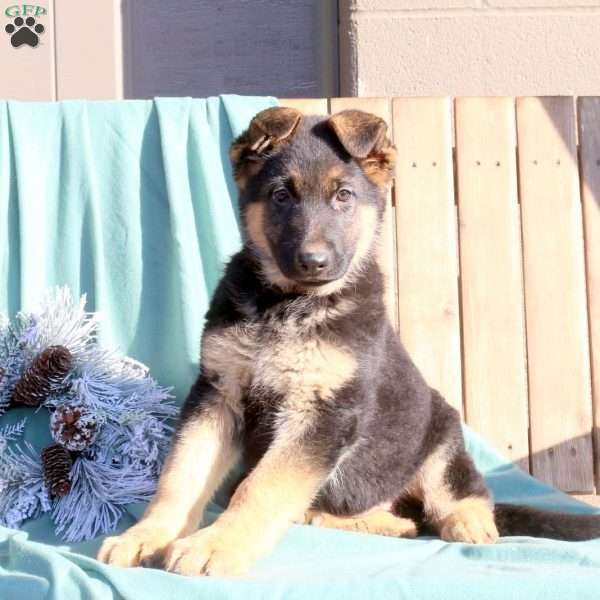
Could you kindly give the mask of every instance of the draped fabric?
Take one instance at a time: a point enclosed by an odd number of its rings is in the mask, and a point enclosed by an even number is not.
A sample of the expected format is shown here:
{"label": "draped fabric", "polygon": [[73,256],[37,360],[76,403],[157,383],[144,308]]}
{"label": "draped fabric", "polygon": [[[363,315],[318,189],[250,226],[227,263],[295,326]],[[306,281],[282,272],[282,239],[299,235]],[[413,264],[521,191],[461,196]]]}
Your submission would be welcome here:
{"label": "draped fabric", "polygon": [[184,397],[197,370],[200,333],[209,298],[221,274],[224,261],[240,247],[236,208],[236,197],[227,154],[232,139],[241,133],[255,112],[276,103],[274,99],[225,96],[210,99],[162,98],[150,101],[67,102],[49,103],[0,102],[0,312],[12,316],[21,308],[31,308],[49,286],[68,285],[76,297],[86,292],[89,310],[100,311],[103,317],[100,340],[105,347],[115,348],[147,364],[160,384],[174,386],[179,401]]}

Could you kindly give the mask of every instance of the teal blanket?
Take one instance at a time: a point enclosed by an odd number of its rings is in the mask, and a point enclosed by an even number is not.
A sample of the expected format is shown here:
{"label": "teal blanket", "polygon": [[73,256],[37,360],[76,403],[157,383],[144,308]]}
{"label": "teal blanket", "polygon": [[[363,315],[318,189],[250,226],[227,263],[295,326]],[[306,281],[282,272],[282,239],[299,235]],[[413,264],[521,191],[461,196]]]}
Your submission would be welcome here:
{"label": "teal blanket", "polygon": [[[87,292],[91,308],[103,313],[102,344],[116,348],[148,364],[162,385],[173,385],[181,402],[195,374],[202,319],[224,261],[239,245],[235,196],[226,156],[228,145],[256,111],[276,103],[273,99],[226,96],[207,100],[173,99],[142,101],[46,104],[0,103],[0,313],[13,314],[32,305],[44,289],[55,284],[69,285],[75,294]],[[494,546],[449,545],[437,539],[403,540],[294,525],[271,557],[262,561],[246,579],[187,578],[151,569],[124,570],[100,564],[93,558],[101,540],[66,546],[53,537],[47,517],[26,524],[22,532],[0,529],[0,600],[102,600],[110,598],[173,600],[205,598],[318,598],[479,599],[540,598],[544,600],[600,598],[600,541],[571,543],[507,537]],[[469,448],[498,500],[580,512],[594,510],[525,475],[506,462],[473,433],[466,429]],[[140,515],[144,506],[134,505],[120,525],[122,531]],[[26,437],[40,446],[41,423],[33,423]],[[11,411],[2,421],[17,420],[19,411]],[[207,517],[214,518],[222,508],[217,502]]]}

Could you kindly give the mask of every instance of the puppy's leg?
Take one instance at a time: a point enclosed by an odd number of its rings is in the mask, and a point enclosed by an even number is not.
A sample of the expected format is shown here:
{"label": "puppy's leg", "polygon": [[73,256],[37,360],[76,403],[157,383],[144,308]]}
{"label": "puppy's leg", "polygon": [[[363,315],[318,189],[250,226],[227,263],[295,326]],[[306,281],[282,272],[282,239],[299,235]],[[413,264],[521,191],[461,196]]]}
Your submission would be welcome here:
{"label": "puppy's leg", "polygon": [[140,521],[120,536],[106,538],[99,551],[98,560],[119,566],[133,566],[143,563],[154,563],[161,559],[168,545],[179,537],[189,534],[197,528],[206,504],[235,462],[239,454],[235,440],[235,425],[233,413],[215,391],[211,391],[212,397],[202,397],[202,406],[189,412],[189,416],[184,415],[160,477],[156,493]]}
{"label": "puppy's leg", "polygon": [[309,510],[305,515],[305,522],[320,527],[331,528],[396,537],[414,538],[417,534],[417,524],[411,519],[396,516],[385,507],[376,507],[361,514],[350,516],[338,516],[318,511]]}
{"label": "puppy's leg", "polygon": [[459,444],[444,443],[436,448],[425,461],[417,476],[413,491],[422,499],[425,518],[436,529],[443,540],[471,543],[494,543],[498,537],[498,532],[494,521],[493,504],[482,478],[462,445],[462,437]]}
{"label": "puppy's leg", "polygon": [[176,541],[170,546],[165,563],[168,569],[182,574],[227,576],[244,574],[256,560],[269,552],[296,517],[309,507],[327,473],[325,468],[309,452],[304,441],[277,438],[256,467],[238,487],[227,510],[210,526],[188,537]]}

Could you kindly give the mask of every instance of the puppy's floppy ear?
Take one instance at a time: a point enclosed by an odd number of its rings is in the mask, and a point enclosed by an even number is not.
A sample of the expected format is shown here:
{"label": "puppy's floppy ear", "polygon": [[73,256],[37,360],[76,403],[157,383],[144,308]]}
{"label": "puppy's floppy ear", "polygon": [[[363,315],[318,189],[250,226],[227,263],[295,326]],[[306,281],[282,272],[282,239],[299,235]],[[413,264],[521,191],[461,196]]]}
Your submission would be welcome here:
{"label": "puppy's floppy ear", "polygon": [[387,125],[384,120],[370,113],[358,110],[349,109],[340,112],[330,117],[328,122],[346,152],[357,161],[369,178],[379,185],[387,185],[391,178],[395,161],[395,149],[386,135],[387,131]]}
{"label": "puppy's floppy ear", "polygon": [[247,177],[257,172],[259,163],[264,159],[267,152],[283,142],[290,139],[296,131],[302,119],[302,113],[295,109],[286,107],[271,107],[260,112],[253,118],[247,130],[240,135],[233,143],[230,149],[230,158],[233,165],[235,177],[239,184],[242,184]]}
{"label": "puppy's floppy ear", "polygon": [[381,147],[385,139],[387,126],[384,120],[372,114],[357,110],[348,109],[340,112],[330,117],[329,122],[344,149],[354,158],[364,159],[372,152]]}

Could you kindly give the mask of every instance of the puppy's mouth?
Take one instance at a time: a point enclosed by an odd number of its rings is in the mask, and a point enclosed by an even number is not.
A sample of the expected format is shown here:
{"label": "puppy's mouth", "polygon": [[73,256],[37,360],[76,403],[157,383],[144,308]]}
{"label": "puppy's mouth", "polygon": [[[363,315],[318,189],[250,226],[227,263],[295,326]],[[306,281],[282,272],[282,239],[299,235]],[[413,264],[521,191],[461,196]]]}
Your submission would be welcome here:
{"label": "puppy's mouth", "polygon": [[314,289],[326,286],[342,279],[346,276],[347,268],[330,269],[329,272],[320,274],[305,274],[295,271],[291,273],[284,274],[297,285],[306,288]]}
{"label": "puppy's mouth", "polygon": [[304,286],[309,287],[320,287],[333,282],[339,278],[329,278],[327,279],[318,279],[320,280],[312,279],[295,279],[296,282]]}

